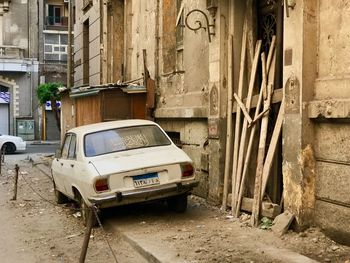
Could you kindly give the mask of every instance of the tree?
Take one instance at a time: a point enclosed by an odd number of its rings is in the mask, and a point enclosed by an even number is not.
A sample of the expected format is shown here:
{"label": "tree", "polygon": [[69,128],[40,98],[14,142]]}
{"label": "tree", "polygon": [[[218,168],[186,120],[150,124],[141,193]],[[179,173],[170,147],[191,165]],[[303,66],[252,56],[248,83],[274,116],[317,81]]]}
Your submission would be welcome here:
{"label": "tree", "polygon": [[40,85],[39,85],[37,89],[37,93],[38,99],[41,105],[45,105],[47,101],[51,101],[51,107],[55,117],[57,126],[59,130],[60,131],[61,131],[60,122],[60,113],[58,108],[56,104],[57,101],[60,100],[60,96],[58,88],[62,86],[60,83],[45,83]]}

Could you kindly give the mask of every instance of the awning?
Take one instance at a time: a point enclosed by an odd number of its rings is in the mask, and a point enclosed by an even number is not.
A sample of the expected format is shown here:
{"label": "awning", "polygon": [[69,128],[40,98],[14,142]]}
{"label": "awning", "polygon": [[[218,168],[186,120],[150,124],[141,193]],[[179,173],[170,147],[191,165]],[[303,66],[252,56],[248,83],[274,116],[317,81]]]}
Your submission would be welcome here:
{"label": "awning", "polygon": [[120,89],[124,92],[129,94],[130,93],[146,93],[146,89],[144,86],[138,85],[129,85],[115,84],[111,85],[103,84],[105,85],[88,86],[84,86],[80,87],[72,88],[70,92],[70,98],[76,98],[90,96],[98,95],[98,93],[104,90],[107,90]]}

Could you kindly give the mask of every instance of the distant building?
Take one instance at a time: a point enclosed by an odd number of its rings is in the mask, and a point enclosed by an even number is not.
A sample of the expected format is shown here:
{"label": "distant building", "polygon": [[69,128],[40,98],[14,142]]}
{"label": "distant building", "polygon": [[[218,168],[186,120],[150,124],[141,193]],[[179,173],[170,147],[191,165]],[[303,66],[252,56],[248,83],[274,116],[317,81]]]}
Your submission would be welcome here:
{"label": "distant building", "polygon": [[[67,77],[67,60],[68,38],[68,0],[43,0],[38,1],[39,11],[39,30],[38,39],[39,51],[38,56],[40,64],[39,71],[39,84],[50,82],[55,82],[60,83],[64,86],[66,85]],[[60,139],[60,134],[50,107],[46,107],[45,112],[46,121],[45,122],[45,136],[47,140],[56,140]]]}
{"label": "distant building", "polygon": [[7,1],[1,0],[0,5],[0,127],[0,133],[18,135],[27,140],[43,139],[43,125],[45,125],[46,139],[55,140],[61,137],[50,107],[45,107],[44,112],[37,99],[36,89],[39,84],[47,82],[58,82],[66,85],[68,33],[68,1],[60,0],[48,0],[26,1],[17,0]]}
{"label": "distant building", "polygon": [[37,103],[35,89],[38,83],[38,70],[39,66],[38,59],[38,41],[37,37],[38,31],[38,27],[30,27],[27,25],[37,25],[38,17],[36,3],[35,1],[23,1],[19,0],[5,1],[0,1],[0,133],[18,135],[25,139],[30,140],[39,136],[38,126]]}

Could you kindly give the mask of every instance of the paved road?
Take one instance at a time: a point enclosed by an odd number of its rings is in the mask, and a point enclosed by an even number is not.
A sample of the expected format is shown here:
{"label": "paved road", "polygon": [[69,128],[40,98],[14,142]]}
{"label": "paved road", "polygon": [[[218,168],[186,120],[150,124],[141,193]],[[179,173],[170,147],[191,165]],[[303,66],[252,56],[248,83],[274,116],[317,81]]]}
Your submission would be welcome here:
{"label": "paved road", "polygon": [[28,144],[27,147],[27,151],[26,149],[25,153],[55,153],[56,149],[60,148],[58,144]]}

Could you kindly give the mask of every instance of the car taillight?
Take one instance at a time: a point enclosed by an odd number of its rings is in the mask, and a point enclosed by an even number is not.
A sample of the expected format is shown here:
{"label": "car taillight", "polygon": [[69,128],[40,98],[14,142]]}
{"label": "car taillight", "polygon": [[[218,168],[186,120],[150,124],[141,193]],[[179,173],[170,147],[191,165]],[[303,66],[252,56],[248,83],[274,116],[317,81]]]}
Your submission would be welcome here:
{"label": "car taillight", "polygon": [[102,178],[104,179],[100,179],[96,180],[95,184],[95,188],[97,192],[101,192],[109,190],[109,187],[107,178]]}
{"label": "car taillight", "polygon": [[187,163],[183,164],[181,164],[182,177],[188,177],[192,176],[194,172],[194,169],[192,165],[193,164]]}

